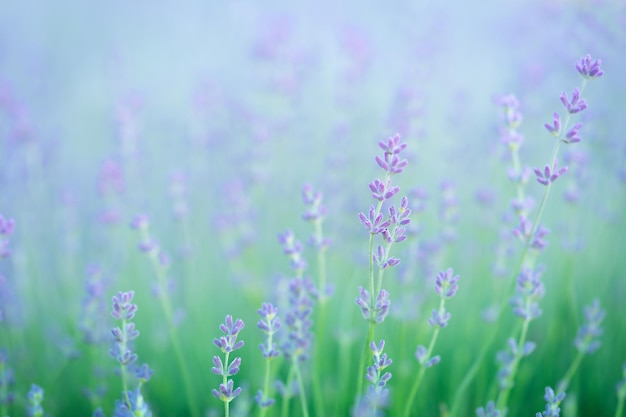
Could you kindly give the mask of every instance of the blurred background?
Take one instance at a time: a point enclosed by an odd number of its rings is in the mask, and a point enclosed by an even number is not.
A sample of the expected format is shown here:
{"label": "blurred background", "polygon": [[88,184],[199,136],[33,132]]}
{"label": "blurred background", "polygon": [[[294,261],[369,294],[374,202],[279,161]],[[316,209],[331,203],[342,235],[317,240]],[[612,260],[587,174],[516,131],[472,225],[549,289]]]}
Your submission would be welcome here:
{"label": "blurred background", "polygon": [[[509,153],[500,138],[501,119],[495,98],[512,93],[520,100],[523,165],[543,167],[548,161],[554,140],[543,128],[562,107],[558,97],[582,83],[574,64],[586,54],[602,59],[603,77],[588,83],[583,95],[590,108],[580,115],[582,143],[562,147],[561,163],[571,169],[554,187],[543,220],[552,231],[549,247],[539,262],[546,264],[544,314],[530,329],[539,347],[522,370],[510,403],[527,405],[529,410],[512,409],[509,416],[528,415],[543,409],[543,388],[556,383],[575,354],[572,342],[582,318],[582,306],[598,297],[607,311],[603,348],[583,365],[568,406],[568,416],[609,415],[614,411],[614,388],[626,356],[626,324],[623,320],[626,177],[626,3],[622,1],[498,1],[441,3],[421,1],[372,2],[254,1],[24,1],[0,4],[0,214],[16,220],[9,258],[0,260],[3,343],[15,372],[14,395],[23,397],[35,380],[46,389],[45,406],[51,415],[88,415],[98,404],[109,414],[121,388],[106,342],[95,346],[84,335],[91,329],[112,327],[109,300],[119,289],[137,291],[140,360],[155,368],[155,378],[145,388],[156,415],[185,415],[189,412],[179,391],[180,381],[158,303],[150,291],[155,279],[148,260],[136,247],[142,238],[128,226],[136,213],[150,216],[150,233],[170,259],[168,282],[186,360],[202,371],[193,376],[197,409],[219,408],[210,391],[220,379],[210,373],[213,336],[226,313],[246,320],[244,356],[259,362],[256,310],[264,300],[279,302],[290,267],[275,236],[289,227],[305,242],[311,226],[302,221],[301,185],[309,183],[322,192],[328,213],[324,232],[333,241],[327,255],[328,280],[336,288],[327,310],[337,317],[335,329],[317,329],[326,356],[359,354],[366,327],[353,300],[367,280],[367,236],[356,216],[373,204],[367,184],[381,174],[373,159],[380,152],[376,143],[398,132],[407,144],[408,168],[395,179],[412,205],[420,237],[397,250],[405,266],[389,276],[394,313],[381,329],[396,367],[391,394],[401,399],[416,364],[413,349],[429,337],[426,319],[433,304],[432,278],[450,265],[463,277],[459,298],[450,303],[453,320],[439,340],[443,362],[424,382],[424,397],[417,402],[426,415],[442,415],[482,340],[483,316],[493,299],[498,266],[509,272],[515,263],[515,248],[496,266],[503,224],[516,225],[506,215],[514,189],[506,175]],[[340,367],[333,361],[308,372],[325,372],[325,384],[339,383],[328,402],[337,415],[348,415],[354,398],[350,388],[357,362]],[[487,402],[497,369],[490,358],[461,406],[468,413]],[[101,315],[81,327],[93,274],[103,284]],[[249,403],[262,377],[243,364],[241,380],[249,384]],[[538,201],[544,189],[532,178],[526,190]],[[505,344],[506,334],[501,334],[490,357]],[[401,400],[395,400],[388,415],[399,413]],[[25,404],[18,397],[12,407],[15,415]],[[310,252],[311,275],[318,273]]]}

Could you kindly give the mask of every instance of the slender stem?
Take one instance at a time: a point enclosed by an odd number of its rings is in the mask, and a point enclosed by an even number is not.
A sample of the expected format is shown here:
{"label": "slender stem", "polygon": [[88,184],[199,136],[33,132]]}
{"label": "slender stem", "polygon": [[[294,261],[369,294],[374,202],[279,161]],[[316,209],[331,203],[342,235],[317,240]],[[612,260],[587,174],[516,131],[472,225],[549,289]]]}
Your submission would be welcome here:
{"label": "slender stem", "polygon": [[[409,396],[405,406],[404,415],[405,417],[409,417],[411,408],[424,376],[427,368],[425,364],[421,364],[420,370],[412,388]],[[431,338],[427,351],[425,360],[429,360],[431,355],[439,333],[440,329],[439,327],[435,327],[434,332]],[[442,297],[440,300],[439,311],[441,312],[444,307],[445,302],[445,298]]]}
{"label": "slender stem", "polygon": [[[264,399],[268,397],[268,394],[270,382],[271,367],[271,363],[272,357],[267,357],[266,362],[264,380],[264,384],[263,393]],[[267,411],[268,406],[261,406],[260,411],[260,417],[264,417]],[[268,346],[271,346],[271,341],[272,333],[269,334]]]}
{"label": "slender stem", "polygon": [[623,413],[625,396],[621,396],[619,397],[618,398],[618,402],[616,410],[615,417],[621,417]]}
{"label": "slender stem", "polygon": [[558,385],[557,392],[565,392],[567,389],[572,378],[579,367],[585,355],[583,351],[578,351],[578,353],[574,360],[571,364],[565,375],[561,380]]}
{"label": "slender stem", "polygon": [[283,396],[282,409],[281,413],[282,417],[289,417],[289,401],[291,394],[290,389],[291,391],[291,386],[294,376],[295,370],[293,366],[291,366],[290,369],[285,388],[285,395]]}
{"label": "slender stem", "polygon": [[510,394],[512,388],[515,375],[520,361],[523,355],[522,353],[524,345],[526,341],[527,333],[530,321],[530,317],[524,320],[520,337],[518,341],[517,348],[511,367],[511,371],[510,380],[506,388],[500,390],[496,403],[498,409],[505,410],[508,402],[508,398]]}
{"label": "slender stem", "polygon": [[[125,364],[120,364],[121,370],[121,375],[123,388],[124,398],[129,410],[131,406],[128,393],[127,380],[127,370]],[[124,352],[126,351],[126,343],[127,339],[126,324],[127,322],[125,318],[122,319],[122,324],[121,328],[122,332],[122,347],[121,351]]]}
{"label": "slender stem", "polygon": [[[229,364],[229,353],[231,353],[227,351],[225,352],[224,365],[223,371],[222,373],[223,379],[222,383],[224,387],[226,387],[228,381],[226,369],[228,368]],[[224,398],[225,417],[229,417],[229,405],[230,399],[226,398],[225,400]]]}
{"label": "slender stem", "polygon": [[308,412],[306,394],[304,385],[298,362],[298,358],[294,357],[293,362],[293,367],[295,371],[298,386],[302,412],[303,417],[307,417],[309,416]]}
{"label": "slender stem", "polygon": [[[156,255],[151,253],[149,256],[151,260],[153,268],[156,274],[159,287],[159,292],[158,297],[165,315],[170,339],[183,380],[187,402],[193,416],[198,417],[194,392],[188,368],[184,358],[177,334],[176,328],[174,324],[174,317],[171,302],[166,292],[167,281],[164,268],[160,263]],[[147,231],[142,229],[142,232],[148,241]]]}

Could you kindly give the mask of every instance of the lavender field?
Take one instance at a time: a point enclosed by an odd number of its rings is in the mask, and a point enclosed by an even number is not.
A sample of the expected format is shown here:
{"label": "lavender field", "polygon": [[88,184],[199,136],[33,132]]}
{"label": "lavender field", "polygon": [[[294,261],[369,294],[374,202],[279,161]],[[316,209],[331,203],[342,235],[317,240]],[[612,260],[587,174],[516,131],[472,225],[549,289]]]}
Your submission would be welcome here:
{"label": "lavender field", "polygon": [[84,2],[27,0],[0,4],[0,416],[86,416],[295,417],[300,416],[567,417],[626,416],[626,66],[626,2],[614,0],[515,0],[507,2],[363,2],[137,1]]}

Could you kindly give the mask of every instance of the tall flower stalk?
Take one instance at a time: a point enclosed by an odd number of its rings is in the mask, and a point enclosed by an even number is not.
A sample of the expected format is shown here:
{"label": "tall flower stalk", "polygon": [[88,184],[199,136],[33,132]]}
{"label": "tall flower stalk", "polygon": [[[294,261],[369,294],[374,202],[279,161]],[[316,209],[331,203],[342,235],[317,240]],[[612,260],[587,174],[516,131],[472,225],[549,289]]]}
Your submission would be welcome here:
{"label": "tall flower stalk", "polygon": [[[543,126],[555,139],[550,159],[543,169],[535,168],[534,172],[538,183],[544,186],[544,194],[531,222],[524,213],[519,215],[519,226],[513,231],[522,241],[523,246],[522,251],[511,281],[507,293],[512,293],[518,278],[526,270],[533,270],[537,254],[543,247],[543,239],[547,231],[540,224],[552,185],[558,178],[567,172],[567,167],[559,167],[557,158],[561,144],[573,144],[581,141],[580,130],[583,124],[579,122],[570,127],[571,120],[574,115],[583,111],[587,108],[587,104],[581,97],[587,82],[602,76],[603,72],[600,67],[601,60],[592,61],[589,54],[576,63],[576,69],[583,79],[580,89],[575,87],[570,98],[564,91],[560,96],[560,100],[566,111],[565,119],[561,121],[560,115],[555,111],[551,125],[547,123]],[[493,342],[498,330],[497,326],[487,341],[466,373],[455,394],[454,402],[450,415],[454,417],[457,413],[461,397],[469,386],[477,371],[480,363]],[[523,352],[527,324],[524,324],[520,335],[517,352]],[[505,391],[498,402],[498,408],[505,404],[509,394]],[[498,316],[505,306],[504,301],[497,310]],[[514,369],[518,365],[516,359]]]}
{"label": "tall flower stalk", "polygon": [[260,408],[260,416],[264,417],[268,408],[274,404],[275,400],[270,395],[270,380],[272,372],[271,367],[273,361],[280,353],[273,337],[280,328],[280,321],[278,315],[278,309],[269,303],[263,303],[258,313],[261,317],[256,326],[266,335],[265,343],[260,344],[260,348],[265,361],[265,368],[263,389],[258,391],[255,399]]}
{"label": "tall flower stalk", "polygon": [[212,394],[224,403],[224,409],[225,417],[229,417],[230,414],[229,403],[241,393],[241,387],[234,388],[234,381],[228,378],[238,374],[241,363],[241,358],[237,357],[230,361],[230,353],[239,349],[244,345],[244,341],[238,341],[237,338],[240,332],[244,327],[244,323],[240,318],[234,321],[231,315],[226,315],[224,323],[219,326],[224,335],[214,339],[215,346],[219,348],[224,355],[224,361],[217,355],[213,356],[213,366],[212,371],[214,374],[222,376],[222,381],[219,386],[219,389],[213,389]]}
{"label": "tall flower stalk", "polygon": [[168,286],[168,281],[166,275],[170,260],[166,253],[161,250],[158,244],[152,237],[149,230],[149,219],[147,215],[143,214],[139,214],[134,217],[131,223],[131,228],[139,231],[141,240],[138,246],[139,250],[147,254],[149,258],[157,279],[156,292],[165,316],[169,336],[183,380],[185,394],[192,416],[196,417],[198,416],[194,392],[196,392],[192,383],[187,364],[184,358],[177,333],[175,321],[175,316],[169,295]]}
{"label": "tall flower stalk", "polygon": [[423,345],[419,345],[416,352],[416,357],[420,365],[420,369],[415,379],[408,398],[405,404],[404,415],[406,417],[410,416],[413,403],[425,374],[426,370],[440,362],[440,355],[432,356],[434,347],[440,330],[447,326],[451,314],[445,310],[445,304],[446,300],[452,298],[456,293],[458,289],[458,285],[459,275],[454,275],[451,267],[445,271],[438,274],[435,280],[435,291],[439,295],[440,299],[438,308],[433,311],[428,323],[435,329],[427,348]]}
{"label": "tall flower stalk", "polygon": [[[368,290],[359,286],[359,295],[356,299],[356,304],[360,307],[363,317],[368,323],[368,332],[364,349],[358,370],[364,369],[370,341],[374,340],[374,333],[375,325],[383,321],[388,313],[390,304],[388,292],[381,287],[385,270],[398,264],[400,259],[390,256],[392,245],[406,239],[406,227],[410,222],[409,216],[411,211],[408,207],[408,201],[406,197],[402,198],[398,209],[393,205],[389,206],[387,219],[383,211],[383,203],[389,203],[394,196],[399,192],[400,187],[392,184],[391,180],[394,175],[401,173],[408,164],[407,159],[401,159],[400,155],[408,145],[400,141],[400,136],[397,134],[386,141],[380,141],[378,145],[383,151],[383,156],[377,155],[374,160],[385,173],[384,180],[376,179],[368,185],[372,196],[377,201],[376,206],[371,205],[367,215],[361,212],[358,216],[361,223],[369,233],[369,275]],[[359,372],[357,384],[357,395],[362,394],[364,379]],[[376,236],[380,236],[382,240],[375,253],[374,244]],[[378,275],[375,279],[375,263],[378,267]]]}

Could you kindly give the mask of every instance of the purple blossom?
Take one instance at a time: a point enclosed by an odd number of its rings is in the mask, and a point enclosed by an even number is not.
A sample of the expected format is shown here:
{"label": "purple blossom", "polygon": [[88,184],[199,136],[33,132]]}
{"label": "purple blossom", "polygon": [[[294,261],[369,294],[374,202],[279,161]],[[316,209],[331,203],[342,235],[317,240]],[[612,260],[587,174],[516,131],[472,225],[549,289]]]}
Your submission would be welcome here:
{"label": "purple blossom", "polygon": [[8,248],[9,236],[13,234],[14,230],[14,220],[6,218],[0,213],[0,258],[4,258],[9,256],[11,252]]}
{"label": "purple blossom", "polygon": [[441,361],[441,357],[439,355],[429,358],[428,355],[428,351],[426,347],[422,345],[418,345],[415,355],[418,362],[426,368],[429,368],[437,364]]}
{"label": "purple blossom", "polygon": [[558,407],[565,397],[566,396],[564,392],[560,392],[557,396],[552,388],[546,386],[545,391],[544,399],[546,402],[546,406],[545,411],[540,413],[536,413],[536,417],[559,417],[560,413],[560,408]]}
{"label": "purple blossom", "polygon": [[377,251],[373,255],[373,261],[378,265],[380,269],[386,269],[398,265],[400,262],[400,260],[394,257],[387,257],[385,249],[381,246],[378,246]]}
{"label": "purple blossom", "polygon": [[600,67],[601,63],[600,58],[592,62],[591,57],[588,53],[587,55],[580,60],[576,65],[576,68],[581,76],[586,79],[593,79],[601,77],[604,74]]}
{"label": "purple blossom", "polygon": [[587,105],[585,101],[580,98],[580,92],[578,88],[575,88],[572,93],[571,101],[565,92],[562,92],[560,96],[560,100],[570,114],[574,114],[582,111],[586,109]]}
{"label": "purple blossom", "polygon": [[599,338],[602,334],[601,323],[606,314],[605,310],[601,309],[600,304],[598,299],[595,299],[592,304],[584,308],[585,321],[579,329],[574,343],[576,347],[580,352],[588,354],[592,353],[600,347],[600,342]]}
{"label": "purple blossom", "polygon": [[42,404],[44,397],[44,390],[36,384],[32,384],[27,396],[28,401],[27,414],[28,417],[41,417],[45,414],[42,406]]}
{"label": "purple blossom", "polygon": [[519,349],[515,339],[509,338],[507,341],[507,349],[499,351],[496,355],[496,360],[499,365],[499,369],[497,375],[498,382],[500,389],[506,389],[513,386],[513,368],[515,361],[531,354],[534,350],[536,346],[535,343],[529,341],[525,343],[521,350]]}
{"label": "purple blossom", "polygon": [[112,297],[113,308],[111,313],[113,317],[119,320],[131,320],[134,316],[137,310],[137,305],[132,303],[131,302],[134,296],[134,291],[130,291],[126,292],[118,292],[118,295]]}
{"label": "purple blossom", "polygon": [[581,140],[579,133],[580,129],[583,125],[583,124],[579,122],[580,123],[576,123],[573,127],[569,129],[562,141],[563,142],[568,144],[580,142]]}
{"label": "purple blossom", "polygon": [[383,352],[385,341],[381,339],[377,345],[373,340],[370,344],[370,349],[373,354],[373,364],[367,367],[366,378],[371,383],[365,395],[358,400],[352,416],[379,416],[378,410],[387,407],[389,398],[389,391],[385,387],[387,383],[392,377],[391,373],[384,370],[392,364],[392,360]]}
{"label": "purple blossom", "polygon": [[389,137],[386,142],[384,141],[379,141],[379,147],[387,154],[399,154],[407,147],[407,143],[400,143],[400,135],[396,133],[393,137]]}
{"label": "purple blossom", "polygon": [[130,227],[136,230],[143,230],[148,229],[150,223],[149,222],[149,218],[146,214],[142,213],[141,213],[134,216],[130,224]]}
{"label": "purple blossom", "polygon": [[113,301],[112,316],[117,319],[122,321],[121,326],[111,329],[111,334],[113,337],[113,345],[109,353],[120,365],[125,366],[129,365],[137,360],[137,354],[133,352],[131,342],[139,336],[139,331],[135,329],[135,324],[128,321],[134,318],[137,308],[136,304],[131,303],[134,296],[134,291],[118,292],[118,296],[113,296]]}
{"label": "purple blossom", "polygon": [[223,377],[222,382],[219,386],[219,390],[213,389],[212,392],[215,397],[227,404],[240,394],[241,388],[234,389],[234,384],[233,380],[227,378],[238,373],[241,363],[241,358],[237,357],[229,362],[229,354],[245,345],[243,341],[236,341],[240,332],[244,327],[244,323],[240,318],[234,321],[231,315],[226,315],[224,323],[218,326],[224,335],[214,339],[214,343],[224,354],[224,361],[217,355],[213,356],[213,363],[212,372]]}
{"label": "purple blossom", "polygon": [[300,273],[305,270],[307,266],[306,262],[302,256],[302,252],[303,248],[301,243],[295,239],[294,233],[288,228],[284,233],[278,235],[278,240],[283,246],[283,253],[289,256],[291,263],[291,268]]}
{"label": "purple blossom", "polygon": [[371,301],[369,292],[362,287],[359,287],[359,297],[356,298],[356,303],[361,309],[362,315],[365,320],[372,321],[376,323],[382,323],[388,314],[390,305],[389,294],[385,289],[381,289],[376,300],[376,302],[373,307],[370,307]]}
{"label": "purple blossom", "polygon": [[476,416],[479,417],[501,417],[502,415],[500,411],[496,408],[494,401],[489,401],[486,406],[485,408],[481,407],[476,410]]}
{"label": "purple blossom", "polygon": [[539,168],[534,168],[534,172],[536,176],[539,183],[545,186],[547,186],[554,182],[569,169],[567,166],[557,169],[558,163],[555,158],[552,168],[551,169],[547,164],[542,172]]}
{"label": "purple blossom", "polygon": [[114,413],[113,417],[152,417],[152,414],[140,391],[140,387],[126,391],[128,401],[116,401]]}
{"label": "purple blossom", "polygon": [[428,321],[430,325],[436,328],[443,328],[447,326],[448,322],[452,315],[444,309],[446,308],[436,309],[432,310],[432,314]]}
{"label": "purple blossom", "polygon": [[312,334],[311,329],[312,325],[311,316],[315,298],[317,294],[313,284],[308,278],[295,278],[289,281],[289,308],[285,318],[285,323],[287,327],[287,338],[283,345],[283,352],[288,359],[294,358],[300,361],[304,361],[308,358],[308,354],[311,342]]}
{"label": "purple blossom", "polygon": [[314,191],[311,185],[305,184],[302,189],[302,199],[307,208],[305,212],[302,216],[303,219],[309,221],[322,220],[326,215],[326,208],[321,205],[323,194],[318,191]]}
{"label": "purple blossom", "polygon": [[359,218],[363,226],[372,234],[376,234],[380,233],[392,224],[390,220],[383,220],[383,213],[377,213],[374,207],[370,205],[369,214],[367,218],[363,213],[359,213]]}
{"label": "purple blossom", "polygon": [[154,372],[154,370],[150,368],[147,364],[143,363],[140,367],[136,368],[135,373],[136,377],[143,383],[150,381],[151,378]]}
{"label": "purple blossom", "polygon": [[550,133],[556,137],[559,137],[561,132],[561,122],[560,117],[558,113],[554,112],[553,117],[553,121],[552,125],[546,123],[544,126]]}
{"label": "purple blossom", "polygon": [[525,320],[532,320],[538,318],[542,312],[539,306],[538,301],[545,295],[545,289],[541,279],[542,271],[534,271],[528,268],[524,268],[518,276],[517,280],[516,295],[512,298],[511,303],[515,314]]}
{"label": "purple blossom", "polygon": [[220,324],[219,328],[224,334],[224,335],[214,339],[215,346],[222,350],[223,353],[228,353],[240,349],[244,345],[244,341],[237,341],[237,337],[244,326],[244,323],[240,318],[233,322],[233,319],[231,315],[226,315],[224,324]]}
{"label": "purple blossom", "polygon": [[278,356],[279,352],[275,343],[273,343],[273,336],[280,328],[280,321],[278,315],[278,308],[274,307],[271,303],[263,303],[261,308],[257,311],[261,318],[256,325],[267,337],[264,343],[259,344],[262,353],[265,358],[270,358]]}
{"label": "purple blossom", "polygon": [[435,284],[435,290],[438,295],[443,298],[452,298],[456,293],[458,289],[458,285],[459,275],[453,276],[453,268],[449,268],[444,272],[439,272],[436,277]]}

